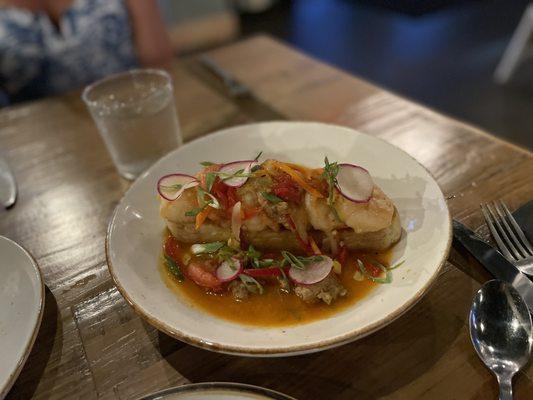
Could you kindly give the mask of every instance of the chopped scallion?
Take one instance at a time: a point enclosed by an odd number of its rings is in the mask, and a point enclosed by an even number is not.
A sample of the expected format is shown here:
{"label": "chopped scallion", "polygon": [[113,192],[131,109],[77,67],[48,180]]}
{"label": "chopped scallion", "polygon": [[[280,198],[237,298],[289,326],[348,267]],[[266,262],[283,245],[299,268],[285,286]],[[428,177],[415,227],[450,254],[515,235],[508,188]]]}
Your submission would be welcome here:
{"label": "chopped scallion", "polygon": [[172,275],[178,279],[178,281],[183,281],[184,278],[182,273],[179,267],[175,261],[171,258],[165,254],[164,256],[165,262],[167,269]]}
{"label": "chopped scallion", "polygon": [[185,216],[194,217],[204,210],[207,205],[203,205],[205,206],[199,208],[195,208],[186,212],[185,211]]}
{"label": "chopped scallion", "polygon": [[265,192],[260,192],[261,196],[270,202],[275,204],[285,201],[273,194]]}
{"label": "chopped scallion", "polygon": [[264,290],[263,286],[255,279],[252,277],[248,275],[244,274],[240,274],[239,277],[249,291],[255,293],[263,294]]}
{"label": "chopped scallion", "polygon": [[212,243],[197,244],[193,244],[191,247],[191,252],[196,255],[203,254],[209,254],[214,253],[221,249],[225,244],[224,242],[210,242]]}
{"label": "chopped scallion", "polygon": [[357,263],[360,270],[365,277],[366,278],[374,282],[384,284],[388,284],[392,282],[392,273],[385,267],[380,263],[376,262],[372,263],[375,264],[385,275],[385,277],[375,277],[368,273],[364,264],[360,259],[357,259]]}
{"label": "chopped scallion", "polygon": [[340,222],[340,218],[337,211],[334,206],[334,199],[335,187],[337,183],[337,176],[339,171],[339,167],[337,162],[330,163],[326,156],[324,162],[325,164],[322,176],[326,181],[328,185],[328,194],[327,203],[335,217]]}
{"label": "chopped scallion", "polygon": [[254,159],[254,161],[258,161],[261,156],[263,153],[263,151],[260,151]]}
{"label": "chopped scallion", "polygon": [[213,185],[216,178],[216,175],[212,173],[207,173],[205,176],[205,181],[206,189],[209,193],[211,190]]}
{"label": "chopped scallion", "polygon": [[394,265],[388,268],[389,271],[393,270],[399,267],[405,263],[405,260],[403,260]]}

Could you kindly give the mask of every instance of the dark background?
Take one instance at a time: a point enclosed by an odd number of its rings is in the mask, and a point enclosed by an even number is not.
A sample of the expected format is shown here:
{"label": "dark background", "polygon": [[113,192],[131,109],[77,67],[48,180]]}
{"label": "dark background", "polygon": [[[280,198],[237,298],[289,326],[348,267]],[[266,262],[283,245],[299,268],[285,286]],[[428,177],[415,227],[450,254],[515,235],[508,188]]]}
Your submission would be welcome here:
{"label": "dark background", "polygon": [[492,75],[527,5],[527,0],[332,0],[280,0],[271,8],[259,14],[245,14],[241,16],[241,29],[244,36],[266,31],[313,56],[395,92],[443,112],[481,127],[508,140],[533,148],[533,63],[531,59],[523,62],[511,82],[505,85],[494,84]]}

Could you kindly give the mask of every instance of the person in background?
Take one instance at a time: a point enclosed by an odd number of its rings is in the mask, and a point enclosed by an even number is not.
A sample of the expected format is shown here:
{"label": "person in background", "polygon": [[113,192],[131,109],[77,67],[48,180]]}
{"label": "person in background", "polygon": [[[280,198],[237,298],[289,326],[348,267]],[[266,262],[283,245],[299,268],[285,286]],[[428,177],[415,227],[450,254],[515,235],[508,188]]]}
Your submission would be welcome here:
{"label": "person in background", "polygon": [[111,74],[141,66],[146,67],[163,65],[169,62],[172,56],[172,48],[155,0],[0,0],[0,106],[15,102],[29,100],[60,93],[84,85]]}

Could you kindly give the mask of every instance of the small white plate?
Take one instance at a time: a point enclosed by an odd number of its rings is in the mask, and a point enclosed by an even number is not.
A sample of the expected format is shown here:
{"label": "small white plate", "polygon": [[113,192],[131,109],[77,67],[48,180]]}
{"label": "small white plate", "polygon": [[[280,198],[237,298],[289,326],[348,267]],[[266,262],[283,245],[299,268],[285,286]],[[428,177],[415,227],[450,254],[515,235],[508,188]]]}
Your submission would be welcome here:
{"label": "small white plate", "polygon": [[22,247],[10,239],[0,236],[0,297],[0,400],[6,395],[18,376],[31,350],[40,326],[44,305],[44,286],[38,266],[30,254]]}
{"label": "small white plate", "polygon": [[[117,206],[109,225],[106,243],[107,260],[112,277],[122,294],[138,313],[159,329],[174,337],[193,345],[220,352],[254,356],[277,356],[298,354],[322,350],[355,340],[378,330],[404,313],[420,299],[436,277],[447,256],[451,242],[451,221],[446,202],[438,185],[424,167],[406,153],[383,140],[342,127],[317,123],[297,122],[271,122],[234,127],[196,140],[168,154],[137,179]],[[326,319],[299,325],[273,328],[248,326],[214,317],[191,304],[167,288],[157,269],[164,224],[158,213],[156,182],[163,175],[174,172],[194,174],[199,170],[199,162],[205,160],[225,162],[253,157],[260,151],[264,151],[262,159],[274,158],[312,166],[322,166],[325,154],[331,160],[359,164],[368,169],[376,182],[392,199],[398,208],[402,225],[405,231],[401,240],[394,248],[393,262],[404,259],[406,264],[394,271],[394,281],[388,285],[380,285],[358,303]]]}
{"label": "small white plate", "polygon": [[191,384],[168,389],[144,397],[140,400],[295,400],[295,399],[278,392],[268,389],[256,386],[236,383],[214,382],[209,382],[205,383]]}

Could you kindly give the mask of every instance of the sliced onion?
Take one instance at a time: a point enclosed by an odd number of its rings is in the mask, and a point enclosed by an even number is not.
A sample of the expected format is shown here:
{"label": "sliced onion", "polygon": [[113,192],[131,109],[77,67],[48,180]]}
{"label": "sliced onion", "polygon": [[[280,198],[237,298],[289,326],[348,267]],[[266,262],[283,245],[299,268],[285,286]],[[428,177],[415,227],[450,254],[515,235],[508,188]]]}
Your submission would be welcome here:
{"label": "sliced onion", "polygon": [[[219,171],[230,175],[235,173],[240,170],[243,170],[242,174],[248,174],[254,166],[259,165],[258,161],[252,160],[243,160],[241,161],[236,161],[225,164],[221,167]],[[248,177],[232,177],[234,178],[225,179],[221,178],[222,182],[228,186],[235,187],[241,187],[247,181]]]}
{"label": "sliced onion", "polygon": [[351,164],[340,164],[337,176],[337,188],[344,197],[353,202],[365,203],[369,201],[372,195],[374,184],[372,178],[367,170],[359,166]]}
{"label": "sliced onion", "polygon": [[305,222],[302,218],[295,218],[291,215],[290,217],[292,220],[294,224],[297,233],[305,244],[309,244],[308,234],[306,229]]}
{"label": "sliced onion", "polygon": [[209,206],[216,209],[220,209],[221,208],[220,203],[217,198],[210,193],[209,192],[205,192],[205,196],[206,194],[212,201],[213,202],[209,203]]}
{"label": "sliced onion", "polygon": [[304,269],[299,269],[292,266],[289,270],[289,275],[293,281],[299,284],[308,285],[320,282],[328,276],[332,269],[333,265],[333,261],[330,257],[322,256],[322,260],[312,263],[306,265]]}
{"label": "sliced onion", "polygon": [[231,220],[231,226],[232,232],[236,240],[240,241],[240,232],[242,224],[241,209],[241,202],[239,201],[233,206]]}
{"label": "sliced onion", "polygon": [[234,280],[241,273],[243,269],[242,265],[239,259],[235,258],[231,258],[231,262],[230,260],[222,262],[216,271],[216,277],[222,282],[226,282]]}
{"label": "sliced onion", "polygon": [[157,184],[157,190],[161,197],[168,201],[172,201],[178,199],[183,193],[186,189],[194,187],[199,185],[199,181],[194,177],[189,175],[183,174],[170,174],[164,176],[160,178]]}

